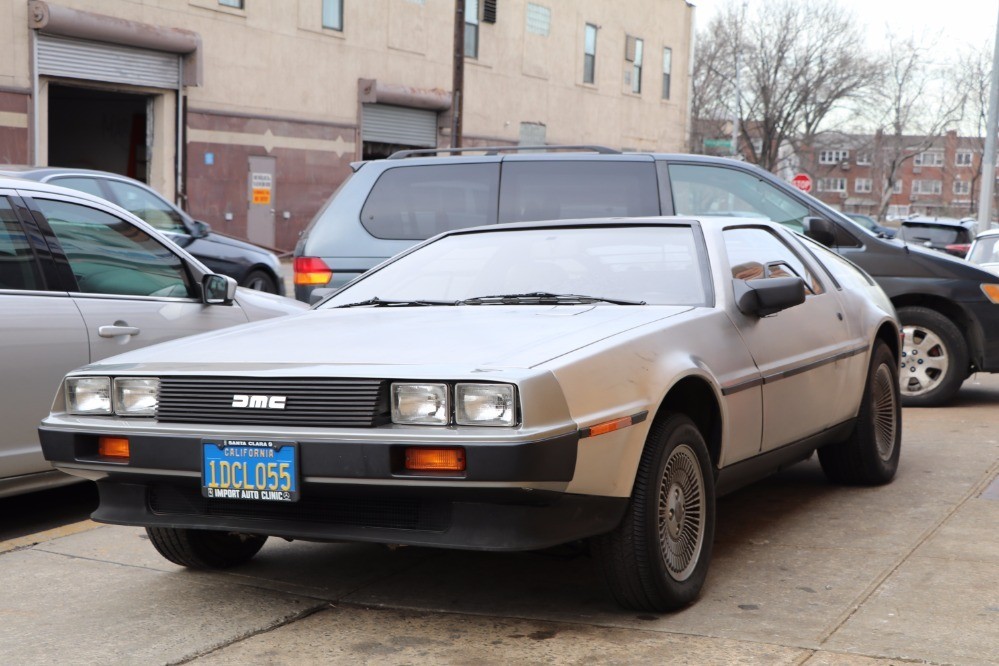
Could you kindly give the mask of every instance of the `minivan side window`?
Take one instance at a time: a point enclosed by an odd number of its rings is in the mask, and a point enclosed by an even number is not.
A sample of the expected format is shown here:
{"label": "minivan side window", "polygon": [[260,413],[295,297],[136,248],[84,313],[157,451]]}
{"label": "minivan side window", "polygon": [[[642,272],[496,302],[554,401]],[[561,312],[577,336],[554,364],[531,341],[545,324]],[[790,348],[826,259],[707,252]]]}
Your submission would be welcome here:
{"label": "minivan side window", "polygon": [[499,223],[567,219],[582,219],[606,217],[645,217],[661,215],[656,170],[654,161],[629,162],[625,161],[543,160],[539,161],[504,161],[501,187],[499,217]]}
{"label": "minivan side window", "polygon": [[428,165],[397,167],[386,170],[378,179],[371,191],[361,211],[361,223],[372,236],[382,239],[403,240],[423,240],[446,231],[495,223],[497,218],[497,192],[499,180],[499,163]]}
{"label": "minivan side window", "polygon": [[192,286],[181,258],[139,228],[117,217],[96,209],[61,201],[36,198],[35,203],[44,215],[69,262],[80,292],[84,293],[193,298]]}
{"label": "minivan side window", "polygon": [[27,239],[17,220],[13,209],[5,198],[0,198],[0,289],[23,290],[44,290],[37,265]]}
{"label": "minivan side window", "polygon": [[670,164],[669,170],[676,215],[751,217],[765,218],[782,224],[796,231],[803,231],[803,221],[810,213],[808,208],[754,175],[737,169],[704,165]]}

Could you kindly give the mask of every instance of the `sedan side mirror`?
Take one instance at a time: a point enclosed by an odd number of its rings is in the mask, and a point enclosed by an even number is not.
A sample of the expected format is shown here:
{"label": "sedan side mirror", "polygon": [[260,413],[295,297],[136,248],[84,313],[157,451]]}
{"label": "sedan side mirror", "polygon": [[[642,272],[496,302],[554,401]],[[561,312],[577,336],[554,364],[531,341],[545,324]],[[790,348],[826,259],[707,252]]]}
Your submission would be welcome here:
{"label": "sedan side mirror", "polygon": [[736,305],[740,311],[747,315],[754,315],[760,317],[771,315],[804,302],[806,294],[804,282],[799,276],[747,280],[733,279]]}
{"label": "sedan side mirror", "polygon": [[208,236],[211,230],[210,224],[199,220],[192,220],[192,236],[195,238],[204,238]]}
{"label": "sedan side mirror", "polygon": [[202,300],[205,304],[212,305],[230,305],[233,303],[237,287],[237,282],[231,277],[215,274],[208,274],[203,277],[202,282]]}
{"label": "sedan side mirror", "polygon": [[819,217],[806,217],[803,221],[804,231],[804,235],[827,247],[834,247],[836,243],[836,228],[835,223],[825,218]]}

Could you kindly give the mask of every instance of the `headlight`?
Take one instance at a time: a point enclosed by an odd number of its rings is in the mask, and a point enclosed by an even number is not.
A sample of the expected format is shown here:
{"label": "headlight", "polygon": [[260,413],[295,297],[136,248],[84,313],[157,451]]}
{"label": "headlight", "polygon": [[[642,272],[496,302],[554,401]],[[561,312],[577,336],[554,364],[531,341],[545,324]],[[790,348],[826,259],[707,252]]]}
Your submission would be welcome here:
{"label": "headlight", "polygon": [[111,399],[111,380],[107,377],[70,377],[65,380],[65,390],[67,410],[70,414],[83,415],[112,414]]}
{"label": "headlight", "polygon": [[158,396],[159,380],[155,378],[115,378],[114,383],[114,410],[116,414],[123,416],[154,416],[158,405]]}
{"label": "headlight", "polygon": [[391,409],[393,422],[405,424],[447,425],[449,421],[449,415],[448,390],[446,384],[410,384],[392,383],[391,388]]}
{"label": "headlight", "polygon": [[459,383],[455,385],[456,422],[461,425],[500,426],[513,426],[516,422],[516,410],[513,384],[495,384]]}

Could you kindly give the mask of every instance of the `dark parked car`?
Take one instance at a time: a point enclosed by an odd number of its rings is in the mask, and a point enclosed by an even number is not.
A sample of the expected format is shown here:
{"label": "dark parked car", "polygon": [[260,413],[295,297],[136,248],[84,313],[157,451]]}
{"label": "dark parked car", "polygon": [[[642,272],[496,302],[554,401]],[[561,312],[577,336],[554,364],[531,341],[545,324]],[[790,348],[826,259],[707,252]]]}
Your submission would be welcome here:
{"label": "dark parked car", "polygon": [[240,286],[283,295],[285,291],[278,258],[273,252],[244,241],[212,231],[207,223],[196,220],[147,185],[133,179],[109,172],[71,168],[2,165],[0,175],[16,177],[63,186],[103,198],[124,208],[166,235],[174,242],[201,261],[213,271],[234,278]]}
{"label": "dark parked car", "polygon": [[951,399],[972,372],[999,372],[999,278],[968,263],[912,243],[883,238],[766,171],[745,163],[724,158],[678,154],[623,153],[603,148],[558,152],[515,153],[516,148],[466,149],[460,154],[441,157],[422,151],[407,151],[394,158],[354,164],[354,173],[315,217],[295,248],[295,297],[307,302],[315,287],[340,287],[378,263],[435,234],[451,229],[506,222],[623,216],[638,217],[665,215],[766,217],[819,240],[868,272],[891,298],[906,332],[902,361],[902,392],[908,405],[939,405]]}
{"label": "dark parked car", "polygon": [[959,220],[951,218],[919,217],[909,217],[901,221],[900,230],[900,238],[908,242],[920,244],[926,247],[951,254],[962,258],[966,256],[972,242],[976,235],[977,225],[974,220]]}
{"label": "dark parked car", "polygon": [[850,213],[845,213],[845,215],[862,226],[866,228],[873,233],[889,238],[893,238],[897,235],[897,230],[880,224],[872,217],[864,214]]}

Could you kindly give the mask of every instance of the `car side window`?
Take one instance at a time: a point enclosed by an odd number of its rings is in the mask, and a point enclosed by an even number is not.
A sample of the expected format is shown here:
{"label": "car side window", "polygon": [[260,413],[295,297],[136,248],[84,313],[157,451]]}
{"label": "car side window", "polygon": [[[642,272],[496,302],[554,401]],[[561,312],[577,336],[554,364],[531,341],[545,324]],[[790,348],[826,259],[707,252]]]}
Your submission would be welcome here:
{"label": "car side window", "polygon": [[28,241],[9,202],[4,198],[0,198],[0,289],[23,290],[39,290],[44,289],[39,270]]}
{"label": "car side window", "polygon": [[499,168],[497,162],[465,165],[423,165],[388,169],[378,178],[361,211],[361,223],[375,238],[405,240],[424,240],[445,231],[495,223]]}
{"label": "car side window", "polygon": [[824,246],[808,238],[803,238],[802,242],[806,244],[806,248],[819,257],[825,267],[839,285],[846,289],[866,289],[876,284],[873,279],[858,267],[840,255],[830,250]]}
{"label": "car side window", "polygon": [[759,217],[780,223],[796,231],[803,231],[804,219],[811,213],[807,207],[756,176],[738,169],[703,165],[671,164],[669,170],[675,213],[679,215],[691,215],[745,217]]}
{"label": "car side window", "polygon": [[797,276],[802,278],[812,294],[818,294],[825,291],[822,284],[793,250],[769,230],[759,227],[739,227],[724,230],[723,236],[732,272],[733,278],[747,280]]}
{"label": "car side window", "polygon": [[64,177],[54,178],[48,181],[54,184],[76,190],[102,198],[106,198],[105,193],[101,190],[100,185],[95,179],[91,178],[73,176],[75,177]]}
{"label": "car side window", "polygon": [[182,233],[187,231],[179,214],[164,200],[144,189],[129,183],[109,179],[105,182],[119,205],[157,229],[163,231]]}
{"label": "car side window", "polygon": [[148,234],[131,223],[99,210],[63,201],[36,198],[35,203],[47,219],[48,223],[67,258],[82,293],[193,298],[192,284],[181,258]]}
{"label": "car side window", "polygon": [[661,215],[656,169],[654,161],[601,161],[571,160],[560,161],[544,160],[540,161],[504,161],[502,171],[499,216],[499,223],[567,219],[583,219],[603,217],[645,217]]}

